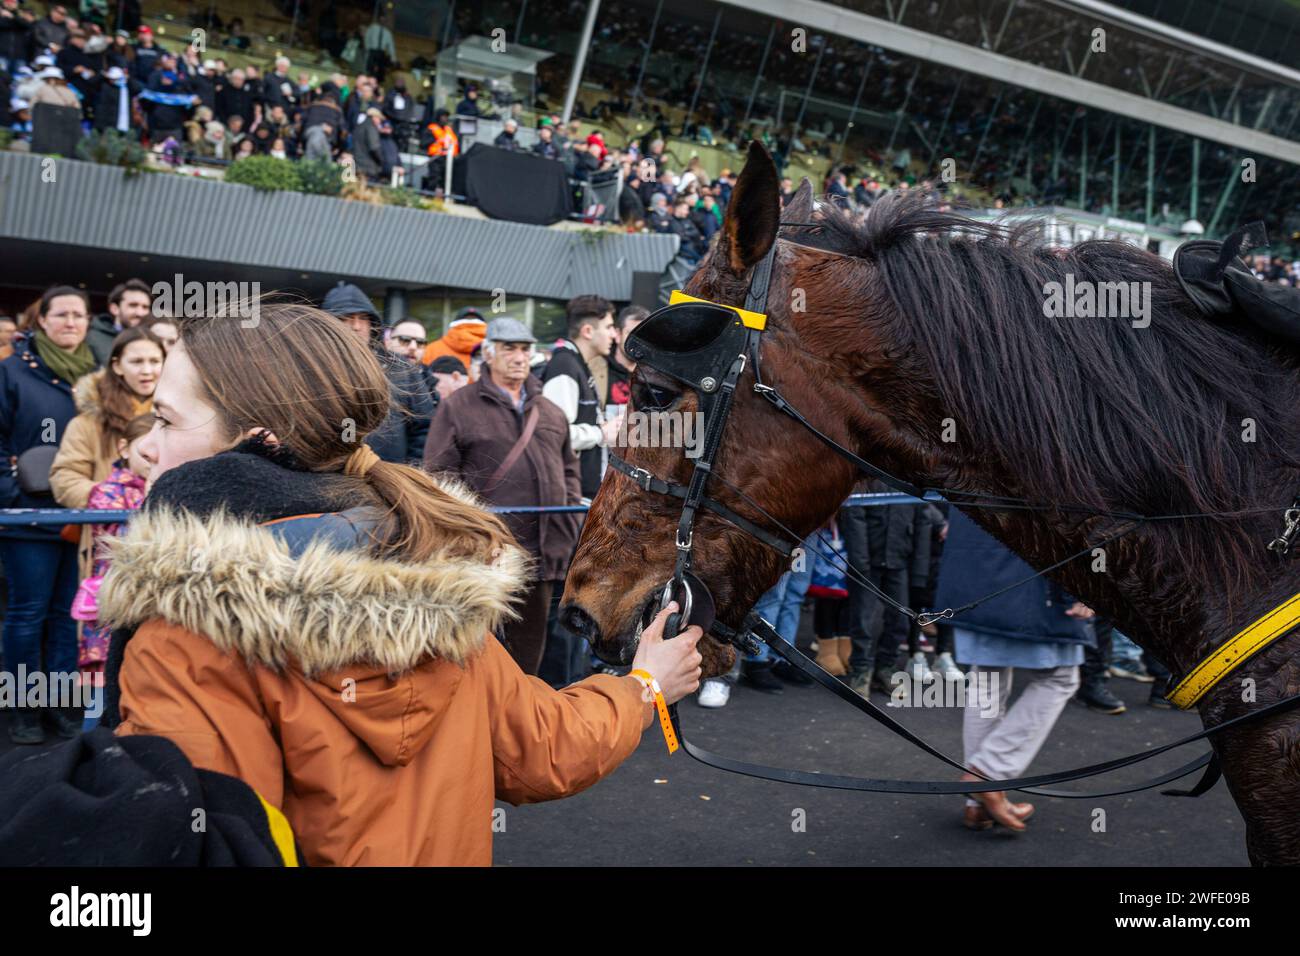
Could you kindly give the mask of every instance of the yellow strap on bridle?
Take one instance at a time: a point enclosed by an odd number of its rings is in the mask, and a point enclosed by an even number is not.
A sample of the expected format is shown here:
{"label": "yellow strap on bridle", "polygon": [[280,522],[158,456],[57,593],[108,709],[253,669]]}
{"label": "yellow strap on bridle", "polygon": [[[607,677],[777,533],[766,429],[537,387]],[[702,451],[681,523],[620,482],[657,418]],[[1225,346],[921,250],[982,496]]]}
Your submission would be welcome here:
{"label": "yellow strap on bridle", "polygon": [[1220,681],[1247,659],[1291,630],[1300,620],[1300,593],[1252,623],[1218,648],[1181,681],[1168,697],[1178,708],[1187,709],[1193,706]]}
{"label": "yellow strap on bridle", "polygon": [[690,302],[702,303],[719,306],[736,312],[739,316],[743,326],[761,331],[765,329],[767,317],[764,313],[760,313],[691,296],[675,289],[670,296],[669,305],[675,305]]}

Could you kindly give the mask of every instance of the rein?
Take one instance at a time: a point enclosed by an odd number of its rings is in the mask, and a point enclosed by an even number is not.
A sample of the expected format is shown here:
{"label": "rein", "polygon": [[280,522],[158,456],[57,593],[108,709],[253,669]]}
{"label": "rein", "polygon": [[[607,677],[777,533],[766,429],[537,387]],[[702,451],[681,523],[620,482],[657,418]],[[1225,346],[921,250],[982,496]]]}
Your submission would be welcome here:
{"label": "rein", "polygon": [[[703,447],[687,485],[666,481],[610,452],[609,464],[646,491],[678,498],[683,502],[675,539],[677,555],[672,576],[661,593],[660,608],[681,594],[680,610],[668,617],[664,632],[675,635],[691,623],[748,653],[756,652],[760,640],[801,672],[920,749],[960,771],[971,770],[924,741],[870,701],[859,696],[787,642],[763,619],[751,611],[739,629],[733,629],[713,617],[713,602],[705,584],[691,571],[694,524],[701,509],[710,511],[785,557],[801,557],[803,540],[739,488],[713,470],[740,376],[748,364],[754,377],[753,390],[857,468],[902,493],[922,500],[928,491],[939,493],[960,508],[1080,512],[1088,516],[1123,519],[1131,524],[1040,571],[959,607],[924,613],[897,602],[844,559],[841,571],[920,626],[951,618],[1052,571],[1151,522],[1272,512],[1274,507],[1224,513],[1149,515],[1076,506],[1042,505],[1018,498],[921,487],[892,475],[843,446],[817,428],[762,377],[760,342],[777,243],[776,238],[753,271],[743,308],[721,305],[674,292],[667,307],[658,311],[631,334],[625,348],[630,357],[680,381],[697,392],[706,421]],[[1293,709],[1300,704],[1298,694],[1161,747],[1086,767],[1047,775],[978,783],[888,780],[831,775],[756,765],[712,753],[692,745],[682,732],[676,704],[668,710],[673,730],[690,756],[712,767],[755,777],[818,787],[901,793],[971,793],[1011,789],[1047,796],[1075,798],[1109,796],[1154,788],[1206,767],[1202,780],[1189,791],[1163,790],[1171,796],[1198,796],[1212,787],[1220,775],[1217,757],[1211,752],[1152,780],[1105,792],[1075,793],[1046,788],[1119,769],[1254,720]],[[1243,630],[1221,647],[1176,688],[1170,699],[1189,708],[1231,670],[1300,622],[1300,595]],[[727,319],[706,347],[676,353],[642,335],[654,319],[677,310],[715,323],[720,317],[713,310],[726,310]],[[773,534],[705,493],[709,476],[717,479],[785,535]],[[1285,557],[1300,530],[1300,499],[1284,513],[1284,530],[1268,550]],[[778,228],[813,226],[817,223],[781,223]],[[706,600],[696,603],[697,589]]]}

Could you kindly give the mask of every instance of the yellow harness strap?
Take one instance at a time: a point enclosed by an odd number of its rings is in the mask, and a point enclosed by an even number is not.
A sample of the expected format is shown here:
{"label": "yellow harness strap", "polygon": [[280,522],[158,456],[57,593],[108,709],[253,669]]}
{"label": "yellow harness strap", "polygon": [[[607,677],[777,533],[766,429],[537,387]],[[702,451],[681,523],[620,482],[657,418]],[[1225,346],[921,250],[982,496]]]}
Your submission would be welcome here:
{"label": "yellow harness strap", "polygon": [[258,793],[258,798],[262,805],[267,816],[270,833],[286,867],[298,867],[298,863],[292,830],[290,825],[281,811],[270,804]]}
{"label": "yellow harness strap", "polygon": [[751,311],[736,307],[713,302],[685,294],[679,290],[674,290],[670,296],[669,305],[675,305],[690,302],[694,302],[715,305],[732,310],[738,314],[744,326],[762,331],[765,327],[767,318],[765,314]]}
{"label": "yellow harness strap", "polygon": [[1210,690],[1233,670],[1250,657],[1291,630],[1300,620],[1300,593],[1275,608],[1239,632],[1203,661],[1179,683],[1168,698],[1181,709],[1191,708]]}

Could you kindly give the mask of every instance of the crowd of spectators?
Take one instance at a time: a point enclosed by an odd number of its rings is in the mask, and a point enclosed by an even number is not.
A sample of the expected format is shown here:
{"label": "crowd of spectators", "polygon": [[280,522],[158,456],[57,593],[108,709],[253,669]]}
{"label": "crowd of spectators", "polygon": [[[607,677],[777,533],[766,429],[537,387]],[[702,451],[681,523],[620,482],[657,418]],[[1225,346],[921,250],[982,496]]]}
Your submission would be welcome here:
{"label": "crowd of spectators", "polygon": [[[455,125],[458,117],[500,119],[503,128],[490,142],[498,148],[526,152],[562,163],[575,191],[575,207],[592,213],[587,184],[622,183],[606,220],[616,219],[629,229],[676,234],[686,263],[697,263],[719,225],[735,177],[728,168],[711,178],[697,154],[681,160],[664,148],[667,137],[677,134],[709,145],[715,141],[707,127],[673,130],[649,100],[638,104],[650,121],[648,130],[617,148],[599,130],[583,134],[578,118],[564,124],[560,114],[533,102],[534,134],[521,137],[525,116],[523,101],[495,102],[471,82],[453,111],[440,107],[422,90],[408,89],[406,75],[397,72],[391,32],[352,38],[366,44],[366,57],[340,55],[344,64],[360,64],[364,70],[351,76],[332,71],[323,79],[312,69],[296,69],[288,58],[280,55],[263,71],[253,64],[231,67],[222,52],[247,49],[239,18],[222,25],[224,33],[205,53],[190,45],[169,49],[141,22],[131,30],[110,28],[102,17],[79,19],[57,3],[41,18],[15,0],[0,0],[0,106],[8,111],[5,125],[19,142],[32,140],[35,107],[45,103],[76,111],[84,132],[112,130],[154,149],[169,159],[224,164],[253,155],[349,163],[363,180],[414,184],[436,195],[443,187],[446,157],[462,152]],[[792,150],[806,148],[794,135],[785,140],[763,124],[727,130],[730,144],[742,150],[750,137],[764,140],[782,165]],[[586,118],[628,116],[634,104],[620,92],[587,112],[579,102],[575,115]],[[402,154],[421,156],[417,169],[406,170]],[[895,183],[907,186],[905,162]],[[836,190],[834,175],[824,185]],[[861,202],[864,185],[853,194]]]}
{"label": "crowd of spectators", "polygon": [[393,124],[409,112],[400,83],[383,92],[375,77],[360,73],[351,79],[333,71],[321,81],[311,69],[294,69],[289,59],[280,55],[264,73],[255,65],[231,67],[220,51],[247,48],[238,19],[232,21],[220,46],[202,53],[192,44],[170,49],[159,43],[149,25],[141,22],[133,32],[75,18],[61,5],[55,5],[40,20],[14,0],[4,0],[0,13],[0,87],[9,129],[18,141],[32,140],[34,108],[42,102],[77,110],[84,132],[112,130],[166,154],[196,160],[226,163],[255,154],[282,158],[354,162],[357,173],[369,179],[388,179],[402,167]]}

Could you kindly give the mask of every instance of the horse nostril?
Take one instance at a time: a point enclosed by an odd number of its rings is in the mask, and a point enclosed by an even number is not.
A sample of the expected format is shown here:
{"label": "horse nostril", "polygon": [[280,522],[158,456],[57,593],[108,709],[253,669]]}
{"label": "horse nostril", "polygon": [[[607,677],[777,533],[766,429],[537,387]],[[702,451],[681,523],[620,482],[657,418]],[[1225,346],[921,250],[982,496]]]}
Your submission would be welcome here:
{"label": "horse nostril", "polygon": [[577,604],[570,604],[560,609],[558,623],[574,634],[586,640],[593,645],[597,644],[600,639],[600,628],[592,617]]}

